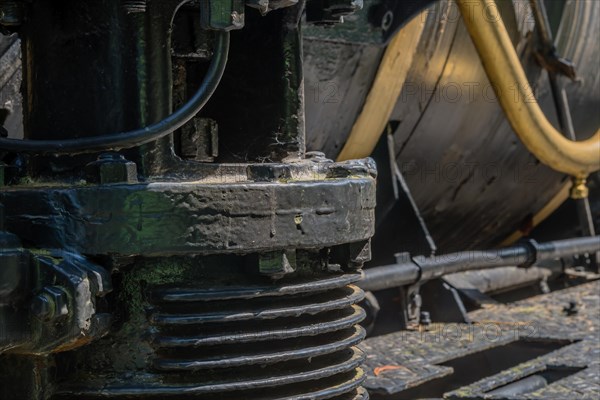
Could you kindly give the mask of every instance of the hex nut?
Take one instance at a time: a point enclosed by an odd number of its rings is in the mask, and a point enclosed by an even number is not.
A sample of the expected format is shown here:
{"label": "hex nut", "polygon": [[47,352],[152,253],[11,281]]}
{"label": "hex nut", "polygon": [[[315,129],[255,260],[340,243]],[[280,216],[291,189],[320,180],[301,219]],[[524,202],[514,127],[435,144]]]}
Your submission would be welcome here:
{"label": "hex nut", "polygon": [[570,191],[570,197],[573,199],[586,199],[589,195],[589,190],[586,183],[586,179],[578,177],[573,179],[573,184]]}
{"label": "hex nut", "polygon": [[45,294],[41,294],[33,298],[30,308],[33,316],[41,320],[46,321],[50,320],[54,315],[55,304],[52,301],[50,297]]}
{"label": "hex nut", "polygon": [[47,322],[68,315],[69,311],[68,302],[68,295],[61,287],[55,286],[51,286],[42,288],[42,292],[33,298],[30,309],[33,315],[40,320]]}
{"label": "hex nut", "polygon": [[85,168],[86,180],[89,183],[103,184],[120,183],[137,183],[137,167],[135,163],[126,159],[125,157],[117,153],[106,153],[100,155],[97,160],[87,164]]}
{"label": "hex nut", "polygon": [[279,279],[284,276],[295,271],[296,267],[296,255],[294,251],[276,251],[272,252],[259,254],[259,274],[269,276],[273,279]]}

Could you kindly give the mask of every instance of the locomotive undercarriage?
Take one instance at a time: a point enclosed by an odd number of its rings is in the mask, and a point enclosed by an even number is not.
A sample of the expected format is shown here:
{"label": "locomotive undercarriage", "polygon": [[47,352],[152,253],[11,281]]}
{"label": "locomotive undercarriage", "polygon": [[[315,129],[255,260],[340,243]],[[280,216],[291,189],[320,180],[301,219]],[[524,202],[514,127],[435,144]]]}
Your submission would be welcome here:
{"label": "locomotive undercarriage", "polygon": [[[357,306],[364,294],[355,284],[367,259],[375,204],[375,164],[370,160],[335,163],[317,153],[305,154],[299,18],[305,4],[279,4],[290,8],[263,17],[240,2],[132,1],[96,2],[79,1],[12,3],[27,17],[5,29],[18,29],[22,51],[25,138],[39,147],[44,140],[58,145],[54,155],[51,150],[5,157],[2,203],[2,348],[1,375],[2,399],[162,398],[368,398],[362,387],[364,354],[355,346],[366,336],[359,324],[365,312]],[[107,134],[131,130],[168,120],[171,110],[190,105],[197,87],[214,92],[208,105],[182,129],[135,148],[129,142],[107,147]],[[92,139],[101,145],[89,147],[85,141]]]}
{"label": "locomotive undercarriage", "polygon": [[[398,46],[416,52],[414,64],[402,79],[426,78],[452,66],[453,51],[467,60],[477,54],[464,27],[443,20],[454,5],[453,1],[325,0],[60,0],[0,0],[1,57],[0,162],[0,398],[10,400],[139,399],[324,399],[347,400],[434,398],[558,398],[576,392],[593,399],[599,391],[598,284],[598,237],[599,175],[573,177],[579,200],[568,202],[540,227],[537,211],[557,192],[568,193],[569,178],[539,162],[513,137],[498,136],[507,171],[528,177],[510,182],[502,178],[432,183],[418,175],[421,161],[484,162],[494,151],[478,128],[492,126],[496,133],[512,130],[499,108],[457,102],[460,110],[480,110],[471,130],[448,124],[448,134],[434,137],[440,145],[422,146],[437,129],[426,129],[433,114],[450,120],[448,111],[428,97],[420,115],[402,100],[392,107],[368,145],[351,147],[359,126],[386,62],[385,50]],[[396,35],[421,9],[432,7],[420,17],[420,35],[403,44]],[[574,120],[580,139],[586,139],[596,116]],[[574,118],[587,112],[589,104],[577,96]],[[454,135],[465,143],[448,145],[451,155],[439,153]],[[506,188],[522,191],[523,197],[503,198]],[[526,239],[500,243],[511,233]],[[514,33],[516,48],[530,55]],[[587,77],[591,68],[586,64],[578,70]],[[527,74],[544,70],[527,64]],[[499,2],[503,16],[513,9]]]}

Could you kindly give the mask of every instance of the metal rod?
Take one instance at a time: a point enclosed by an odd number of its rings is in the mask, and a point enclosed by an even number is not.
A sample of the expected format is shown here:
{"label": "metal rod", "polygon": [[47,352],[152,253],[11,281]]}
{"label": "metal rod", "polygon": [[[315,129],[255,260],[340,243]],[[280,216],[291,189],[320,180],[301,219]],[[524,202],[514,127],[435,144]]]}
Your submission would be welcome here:
{"label": "metal rod", "polygon": [[[565,136],[569,139],[573,141],[577,140],[572,119],[567,95],[565,89],[561,87],[558,76],[554,71],[548,70],[548,76],[550,84],[558,121],[560,128]],[[545,5],[543,1],[539,0],[530,0],[530,4],[533,12],[537,32],[544,52],[550,51],[554,51],[554,41]],[[590,207],[589,200],[586,196],[585,198],[574,199],[581,229],[582,236],[594,236],[595,232]],[[592,255],[592,262],[596,263],[599,257],[598,253]]]}
{"label": "metal rod", "polygon": [[549,21],[546,10],[545,5],[543,1],[537,0],[530,0],[530,5],[532,9],[538,33],[543,44],[547,46],[553,46],[553,37]]}
{"label": "metal rod", "polygon": [[542,388],[548,386],[548,382],[542,375],[536,374],[519,380],[500,387],[492,391],[486,393],[486,395],[492,395],[502,397],[510,397],[533,392]]}
{"label": "metal rod", "polygon": [[530,241],[501,249],[477,251],[466,251],[430,257],[417,256],[411,259],[405,258],[397,264],[376,267],[365,270],[363,279],[359,282],[359,286],[365,290],[373,291],[409,285],[419,282],[438,278],[447,274],[471,270],[485,269],[508,266],[530,266],[537,262],[581,254],[588,254],[600,251],[600,236],[594,236],[541,243]]}

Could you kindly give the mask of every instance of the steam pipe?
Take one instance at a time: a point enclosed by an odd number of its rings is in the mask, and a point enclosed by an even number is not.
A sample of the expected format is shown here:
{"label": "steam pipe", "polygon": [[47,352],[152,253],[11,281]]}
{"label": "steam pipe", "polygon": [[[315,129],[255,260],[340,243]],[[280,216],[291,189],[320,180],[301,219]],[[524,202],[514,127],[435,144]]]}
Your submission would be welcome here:
{"label": "steam pipe", "polygon": [[[501,17],[493,18],[488,13],[498,8],[493,0],[456,0],[465,24],[478,52],[486,72],[510,124],[527,149],[543,163],[556,170],[570,175],[578,179],[579,185],[589,173],[600,170],[600,129],[591,138],[577,142],[567,139],[552,126],[531,94],[530,86]],[[519,101],[514,101],[514,94]]]}
{"label": "steam pipe", "polygon": [[500,249],[477,251],[466,251],[430,257],[419,256],[411,258],[405,257],[395,264],[371,268],[364,271],[364,278],[358,283],[363,290],[373,291],[409,285],[437,278],[447,274],[459,272],[508,266],[519,266],[528,267],[538,262],[586,253],[594,253],[600,251],[600,236],[592,236],[541,243],[531,240],[509,247]]}

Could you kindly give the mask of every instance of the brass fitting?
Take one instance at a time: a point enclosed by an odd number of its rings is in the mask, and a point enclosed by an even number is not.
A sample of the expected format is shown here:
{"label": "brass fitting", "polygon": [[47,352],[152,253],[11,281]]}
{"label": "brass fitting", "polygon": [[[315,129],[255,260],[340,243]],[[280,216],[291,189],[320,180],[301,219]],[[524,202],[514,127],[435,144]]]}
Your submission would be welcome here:
{"label": "brass fitting", "polygon": [[589,190],[586,184],[586,177],[572,177],[572,186],[570,190],[570,197],[573,199],[583,199],[587,198],[589,194]]}

